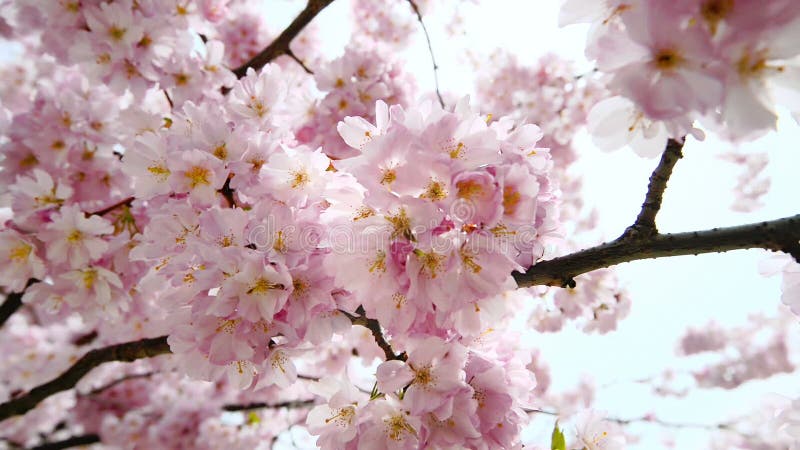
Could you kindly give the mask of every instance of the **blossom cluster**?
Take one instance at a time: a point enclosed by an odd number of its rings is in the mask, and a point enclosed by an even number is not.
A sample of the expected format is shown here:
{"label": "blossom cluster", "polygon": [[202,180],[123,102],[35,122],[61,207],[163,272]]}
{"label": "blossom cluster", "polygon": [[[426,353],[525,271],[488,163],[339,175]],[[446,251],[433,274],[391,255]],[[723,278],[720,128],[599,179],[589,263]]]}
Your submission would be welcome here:
{"label": "blossom cluster", "polygon": [[[338,126],[342,138],[358,156],[336,160],[298,141],[287,124],[294,122],[292,81],[277,64],[257,72],[251,70],[222,98],[207,97],[165,110],[165,103],[149,95],[137,106],[116,103],[110,88],[88,89],[88,79],[74,71],[58,68],[57,87],[42,83],[29,110],[14,116],[4,161],[14,217],[1,232],[0,249],[10,262],[2,266],[2,285],[18,293],[33,279],[22,300],[48,321],[63,320],[75,311],[100,334],[98,345],[126,335],[133,338],[167,333],[178,373],[257,392],[294,386],[302,371],[344,373],[345,365],[332,370],[332,360],[305,358],[315,346],[335,345],[351,352],[360,346],[352,318],[378,319],[395,350],[405,356],[377,367],[378,390],[382,395],[364,403],[358,442],[426,442],[433,445],[512,446],[527,418],[521,409],[535,384],[524,354],[501,333],[480,337],[511,315],[502,291],[515,287],[510,272],[531,266],[541,256],[545,242],[558,236],[557,188],[548,177],[552,164],[547,150],[536,146],[542,134],[534,125],[516,126],[511,119],[487,120],[461,101],[452,112],[429,103],[415,109],[376,103],[375,125],[360,117],[346,117]],[[143,417],[169,413],[145,398],[103,414],[117,418],[97,430],[107,442],[139,437]],[[94,109],[69,110],[69,98],[88,98],[112,115],[93,115]],[[184,426],[197,430],[218,406],[208,403],[208,410]],[[401,427],[386,435],[374,434],[393,416]],[[318,430],[321,444],[341,434],[335,429]],[[132,117],[132,127],[118,128],[110,118]],[[453,420],[462,424],[459,432],[445,431]],[[174,430],[166,415],[158,423]],[[432,389],[440,393],[436,397],[418,394]],[[59,123],[61,128],[44,128],[46,123]],[[179,402],[169,401],[181,417]]]}
{"label": "blossom cluster", "polygon": [[[81,73],[87,75],[92,83],[102,83],[119,95],[128,92],[140,99],[150,89],[156,86],[165,91],[178,106],[187,100],[197,101],[205,96],[216,97],[221,95],[219,88],[230,85],[235,78],[223,63],[224,45],[218,40],[201,41],[197,33],[213,37],[217,33],[209,20],[217,18],[220,11],[206,6],[214,2],[199,2],[179,0],[161,1],[141,1],[127,0],[110,3],[101,1],[69,1],[45,2],[23,0],[12,4],[5,18],[10,24],[17,39],[30,41],[32,46],[53,57],[59,64],[79,66]],[[70,40],[63,36],[74,36]]]}
{"label": "blossom cluster", "polygon": [[691,328],[681,340],[678,347],[678,354],[689,356],[704,353],[718,353],[717,361],[696,370],[692,374],[698,386],[702,388],[720,387],[726,389],[733,389],[749,381],[769,378],[777,374],[794,372],[795,368],[795,357],[791,344],[792,326],[791,314],[785,313],[772,318],[756,315],[749,317],[746,325],[729,329],[725,329],[712,322],[700,328]]}
{"label": "blossom cluster", "polygon": [[576,287],[572,288],[560,289],[553,294],[552,303],[539,303],[532,312],[529,318],[529,323],[532,327],[541,332],[555,332],[560,331],[567,320],[576,320],[582,323],[584,332],[590,333],[595,332],[602,334],[615,330],[619,321],[625,318],[630,311],[631,301],[624,289],[619,286],[614,272],[608,269],[601,269],[588,274],[584,274],[578,278]]}
{"label": "blossom cluster", "polygon": [[667,137],[679,139],[689,133],[702,138],[702,133],[692,127],[695,120],[733,140],[751,139],[776,128],[776,102],[786,107],[796,115],[800,108],[798,97],[797,32],[800,21],[800,4],[791,0],[770,1],[768,7],[758,1],[710,0],[684,0],[673,2],[653,0],[606,0],[600,1],[570,0],[562,7],[561,24],[587,22],[593,25],[586,52],[607,79],[608,87],[615,96],[598,104],[590,117],[590,126],[599,146],[611,149],[630,143],[641,155],[657,155]]}

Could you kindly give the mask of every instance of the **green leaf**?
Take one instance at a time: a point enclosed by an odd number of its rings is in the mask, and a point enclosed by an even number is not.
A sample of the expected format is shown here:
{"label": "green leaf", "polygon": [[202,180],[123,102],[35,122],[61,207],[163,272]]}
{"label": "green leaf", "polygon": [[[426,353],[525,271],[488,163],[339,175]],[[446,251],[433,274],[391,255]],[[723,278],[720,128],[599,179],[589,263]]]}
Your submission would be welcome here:
{"label": "green leaf", "polygon": [[566,450],[566,443],[565,438],[563,432],[559,429],[558,425],[558,421],[556,421],[553,431],[551,441],[551,450]]}

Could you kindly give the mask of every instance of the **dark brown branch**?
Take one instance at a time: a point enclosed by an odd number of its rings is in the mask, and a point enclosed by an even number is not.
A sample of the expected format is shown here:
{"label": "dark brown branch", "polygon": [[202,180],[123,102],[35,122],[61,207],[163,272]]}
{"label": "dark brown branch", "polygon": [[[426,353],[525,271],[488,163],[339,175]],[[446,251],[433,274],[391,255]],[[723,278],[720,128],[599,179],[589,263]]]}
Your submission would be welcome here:
{"label": "dark brown branch", "polygon": [[413,0],[407,0],[416,15],[419,22],[424,33],[431,58],[433,69],[435,85],[435,90],[439,103],[442,108],[445,108],[445,104],[440,91],[438,76],[438,65],[436,62],[429,34],[426,26],[423,20],[422,15],[415,1]]}
{"label": "dark brown branch", "polygon": [[223,406],[223,410],[228,411],[244,411],[258,409],[283,409],[281,408],[296,409],[315,405],[316,403],[314,399],[307,399],[305,400],[295,400],[276,403],[267,403],[259,402],[241,405],[232,404]]}
{"label": "dark brown branch", "polygon": [[169,105],[171,111],[172,110],[174,109],[174,105],[173,101],[170,96],[166,90],[163,90],[165,97]]}
{"label": "dark brown branch", "polygon": [[234,195],[235,191],[230,186],[230,182],[232,178],[233,174],[229,174],[222,188],[218,191],[226,200],[230,208],[235,208],[237,205],[235,201]]}
{"label": "dark brown branch", "polygon": [[648,190],[640,212],[633,225],[627,228],[623,234],[623,238],[628,239],[635,239],[654,235],[658,233],[655,221],[662,204],[663,196],[667,186],[667,183],[677,162],[683,157],[682,151],[684,143],[670,138],[660,160],[660,161],[649,180]]}
{"label": "dark brown branch", "polygon": [[574,277],[584,273],[630,261],[653,258],[721,252],[741,249],[758,248],[774,251],[782,251],[792,242],[797,243],[800,238],[800,215],[793,216],[766,222],[700,231],[670,234],[660,234],[634,239],[625,239],[624,235],[619,239],[571,254],[550,260],[540,262],[529,268],[525,274],[514,272],[514,277],[520,287],[539,285],[570,287],[575,285]]}
{"label": "dark brown branch", "polygon": [[135,360],[165,354],[171,352],[165,336],[154,338],[144,339],[137,341],[118,344],[89,351],[66,371],[51,381],[34,388],[27,393],[4,403],[0,404],[0,421],[15,416],[23,414],[32,409],[39,403],[51,395],[73,388],[81,378],[94,368],[106,362],[116,361],[131,362]]}
{"label": "dark brown branch", "polygon": [[291,41],[302,31],[305,26],[309,24],[318,13],[335,0],[308,0],[306,7],[300,13],[291,23],[275,40],[259,53],[250,60],[241,66],[232,71],[239,78],[245,77],[248,68],[259,69],[279,56],[288,54]]}
{"label": "dark brown branch", "polygon": [[781,246],[780,251],[781,251],[790,255],[794,258],[797,263],[800,263],[800,243],[797,238],[792,238],[788,240]]}
{"label": "dark brown branch", "polygon": [[29,450],[59,450],[79,446],[88,445],[100,442],[100,437],[95,434],[89,434],[87,435],[75,436],[59,441],[45,443],[32,448]]}
{"label": "dark brown branch", "polygon": [[2,327],[7,320],[22,306],[22,298],[27,288],[38,281],[37,279],[32,278],[27,281],[26,288],[19,292],[9,293],[6,298],[0,306],[0,327]]}
{"label": "dark brown branch", "polygon": [[395,354],[391,346],[385,339],[380,323],[374,319],[367,318],[362,307],[359,307],[356,311],[357,315],[353,315],[345,311],[339,310],[350,319],[353,325],[360,325],[365,327],[370,330],[377,344],[384,352],[386,361],[393,360],[400,360],[405,361],[407,358],[405,353],[399,354],[400,355]]}

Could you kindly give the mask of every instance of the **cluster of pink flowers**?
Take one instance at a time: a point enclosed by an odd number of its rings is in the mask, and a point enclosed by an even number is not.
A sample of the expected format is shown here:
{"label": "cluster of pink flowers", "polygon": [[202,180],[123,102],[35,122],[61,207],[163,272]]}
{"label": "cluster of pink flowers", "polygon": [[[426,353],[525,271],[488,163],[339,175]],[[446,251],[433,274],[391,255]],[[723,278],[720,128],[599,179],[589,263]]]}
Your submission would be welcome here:
{"label": "cluster of pink flowers", "polygon": [[497,51],[490,56],[490,62],[476,83],[479,104],[486,111],[499,116],[510,116],[522,121],[529,121],[538,125],[544,134],[540,146],[549,148],[556,164],[556,170],[563,171],[578,158],[572,145],[573,137],[586,123],[588,112],[596,102],[606,95],[605,89],[591,74],[579,75],[574,64],[553,54],[546,55],[530,66],[521,64],[513,54]]}
{"label": "cluster of pink flowers", "polygon": [[[0,401],[4,401],[47,381],[61,373],[78,359],[83,352],[83,348],[75,343],[85,334],[85,327],[77,316],[65,321],[44,325],[35,325],[27,314],[17,314],[5,324],[0,342]],[[13,442],[25,444],[35,440],[39,433],[49,433],[61,419],[63,408],[70,408],[73,398],[66,394],[51,399],[23,420],[11,420],[0,423],[0,435]]]}
{"label": "cluster of pink flowers", "polygon": [[[182,0],[158,1],[141,1],[127,0],[110,3],[99,1],[70,1],[44,2],[27,0],[14,3],[12,14],[7,18],[13,26],[15,37],[33,39],[42,44],[38,47],[64,65],[77,64],[93,83],[101,82],[120,95],[127,91],[140,98],[151,88],[156,86],[166,91],[177,106],[188,100],[196,101],[206,96],[220,96],[219,88],[230,85],[235,78],[223,64],[224,45],[219,41],[201,42],[199,35],[215,31],[207,19],[218,17],[215,8],[203,7],[212,2],[198,2]],[[74,36],[70,40],[63,36]]]}
{"label": "cluster of pink flowers", "polygon": [[[91,116],[66,115],[52,98],[43,98],[32,111],[14,118],[21,123],[43,123],[29,115],[50,114],[67,128],[55,137],[66,140],[61,171],[38,162],[35,147],[23,141],[35,132],[11,136],[10,151],[33,154],[33,169],[17,162],[18,179],[11,187],[15,215],[12,227],[3,231],[0,248],[13,263],[3,267],[3,284],[19,292],[28,278],[44,280],[28,289],[24,301],[65,315],[75,310],[102,330],[116,322],[145,334],[165,330],[180,371],[199,378],[260,390],[275,385],[285,389],[296,382],[301,356],[338,335],[350,340],[351,320],[342,310],[380,320],[396,350],[408,356],[406,361],[388,361],[378,368],[378,389],[385,396],[366,403],[359,440],[382,442],[410,433],[415,441],[476,446],[489,439],[504,447],[513,444],[526,417],[520,408],[534,384],[524,354],[517,355],[507,343],[496,349],[473,340],[509,315],[500,293],[514,285],[510,272],[530,266],[541,256],[544,243],[557,235],[556,188],[547,177],[552,164],[547,150],[536,147],[542,133],[533,125],[515,127],[510,118],[488,122],[462,101],[452,113],[430,104],[413,110],[378,102],[375,126],[361,117],[348,117],[338,126],[342,137],[359,155],[332,162],[323,152],[298,143],[284,125],[292,113],[282,106],[290,90],[279,66],[271,65],[236,82],[224,102],[207,97],[200,105],[188,100],[159,122],[141,109],[144,125],[136,133],[116,131]],[[72,170],[114,172],[104,189],[88,189],[67,174]],[[137,411],[118,419],[133,423],[108,430],[134,430],[148,409],[133,405]],[[369,420],[383,423],[396,415],[400,427],[384,437]],[[414,379],[423,391],[436,388],[439,397],[419,396]],[[463,423],[459,433],[445,432],[448,421]],[[121,163],[111,142],[125,145]],[[86,214],[89,205],[98,205],[96,214]],[[145,316],[162,323],[144,325]]]}
{"label": "cluster of pink flowers", "polygon": [[[396,48],[401,48],[408,45],[411,37],[418,26],[417,19],[408,0],[355,0],[352,10],[355,34],[365,40],[382,42]],[[422,15],[434,4],[429,0],[414,0]]]}
{"label": "cluster of pink flowers", "polygon": [[356,295],[368,314],[381,320],[392,334],[451,329],[463,335],[476,334],[478,302],[499,294],[513,284],[510,273],[531,265],[541,256],[547,239],[557,236],[558,219],[555,204],[557,189],[546,176],[551,164],[547,150],[536,147],[542,133],[532,124],[512,129],[513,121],[502,119],[489,123],[461,101],[451,113],[431,104],[410,110],[378,104],[376,125],[359,118],[348,118],[338,127],[345,141],[361,155],[337,162],[335,167],[345,169],[366,190],[342,203],[333,205],[324,215],[329,228],[336,231],[331,243],[333,252],[326,262],[337,283]]}
{"label": "cluster of pink flowers", "polygon": [[387,48],[377,45],[369,44],[349,45],[342,56],[331,61],[313,75],[318,89],[326,93],[322,99],[310,101],[300,128],[296,132],[297,140],[312,147],[321,146],[324,152],[333,159],[341,159],[359,155],[360,148],[353,148],[344,141],[337,131],[337,124],[347,116],[357,116],[371,122],[375,122],[376,112],[375,107],[376,101],[404,105],[409,104],[415,89],[413,81],[403,70],[399,62],[383,55],[388,54]]}
{"label": "cluster of pink flowers", "polygon": [[528,322],[532,327],[541,332],[555,332],[560,331],[567,320],[576,320],[582,323],[582,330],[587,333],[596,332],[603,334],[617,329],[618,322],[626,317],[630,311],[631,301],[627,293],[619,286],[615,273],[609,269],[601,269],[578,277],[576,287],[556,290],[552,297],[552,303],[538,303],[532,312]]}
{"label": "cluster of pink flowers", "polygon": [[709,448],[713,450],[744,449],[777,450],[800,450],[800,400],[771,395],[766,398],[753,410],[743,415],[738,427],[742,432],[735,433],[721,431],[711,440]]}
{"label": "cluster of pink flowers", "polygon": [[740,212],[748,212],[755,211],[764,206],[763,198],[769,192],[771,181],[765,170],[769,163],[769,155],[765,152],[755,152],[749,153],[734,151],[720,155],[720,158],[738,166],[740,170],[734,190],[735,198],[731,205],[732,210]]}
{"label": "cluster of pink flowers", "polygon": [[791,352],[790,343],[792,320],[788,313],[775,317],[751,316],[745,326],[728,329],[722,328],[713,322],[699,329],[690,329],[682,339],[678,348],[680,354],[688,356],[703,353],[720,353],[716,361],[698,370],[694,371],[693,375],[698,386],[703,388],[718,387],[726,389],[733,389],[751,380],[765,379],[781,373],[789,373],[795,370],[794,358]]}
{"label": "cluster of pink flowers", "polygon": [[609,89],[618,96],[600,103],[590,121],[600,146],[612,148],[631,143],[642,153],[649,155],[657,154],[667,137],[681,138],[687,134],[703,135],[691,127],[695,119],[732,139],[750,139],[776,127],[775,103],[779,102],[795,113],[799,111],[796,56],[800,53],[796,45],[796,31],[800,22],[800,4],[791,0],[770,1],[768,8],[760,1],[704,0],[684,0],[666,3],[656,0],[606,0],[602,1],[570,0],[562,9],[562,24],[590,22],[593,26],[586,54],[596,62],[597,68],[607,76]]}
{"label": "cluster of pink flowers", "polygon": [[529,353],[514,350],[513,337],[500,334],[482,341],[446,340],[437,337],[411,338],[403,349],[408,356],[406,361],[396,360],[387,361],[378,366],[376,387],[369,396],[355,390],[349,382],[321,382],[316,391],[328,402],[313,409],[308,416],[308,431],[319,436],[317,443],[322,448],[382,448],[399,449],[432,448],[511,448],[517,441],[521,427],[528,420],[523,408],[531,403],[534,380],[525,366],[529,361]]}

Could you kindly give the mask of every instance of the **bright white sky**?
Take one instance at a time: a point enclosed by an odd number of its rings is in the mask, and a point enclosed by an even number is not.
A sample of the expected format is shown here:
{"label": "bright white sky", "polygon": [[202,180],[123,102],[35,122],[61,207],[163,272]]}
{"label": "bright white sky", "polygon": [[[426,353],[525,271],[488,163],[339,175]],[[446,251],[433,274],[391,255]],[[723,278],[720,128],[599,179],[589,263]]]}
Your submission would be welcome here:
{"label": "bright white sky", "polygon": [[[748,314],[762,312],[772,315],[779,305],[779,278],[767,279],[758,274],[758,263],[768,255],[761,251],[740,251],[728,253],[634,262],[617,267],[617,273],[633,299],[632,312],[615,333],[601,336],[570,332],[551,335],[529,334],[528,341],[541,349],[553,372],[553,389],[571,389],[585,373],[591,375],[599,386],[616,382],[613,386],[598,389],[596,406],[615,417],[630,418],[652,412],[665,421],[715,424],[757,408],[764,396],[773,393],[790,397],[800,395],[795,376],[778,376],[764,382],[751,382],[734,392],[718,390],[695,391],[688,399],[663,399],[650,396],[646,387],[625,381],[656,375],[669,366],[691,368],[684,359],[675,357],[675,344],[689,326],[701,326],[713,319],[727,327],[746,323]],[[711,137],[705,143],[689,142],[671,180],[658,221],[661,231],[675,232],[741,224],[793,215],[800,211],[796,194],[800,189],[800,177],[793,177],[790,168],[800,167],[800,154],[793,143],[800,142],[800,127],[790,119],[780,122],[780,132],[740,147],[744,150],[769,151],[772,188],[764,209],[746,215],[729,210],[737,169],[713,156],[732,146]],[[474,76],[467,63],[469,55],[487,54],[498,47],[516,53],[522,62],[533,62],[543,53],[553,52],[577,61],[581,70],[592,68],[583,56],[586,27],[575,26],[560,30],[557,26],[559,0],[483,0],[478,6],[464,2],[462,8],[467,36],[449,36],[436,16],[426,19],[439,68],[441,90],[461,96],[472,93]],[[602,154],[584,134],[576,142],[581,156],[579,167],[585,175],[585,201],[600,211],[600,227],[605,237],[614,238],[635,219],[644,196],[649,175],[658,161],[639,158],[628,150]],[[665,447],[664,438],[674,438],[677,449],[708,449],[707,431],[664,429],[644,423],[629,429],[642,435],[642,440],[629,449],[651,450]],[[350,34],[347,0],[337,0],[315,20],[328,55],[340,55]],[[434,88],[430,59],[421,30],[412,45],[403,55],[422,90]],[[527,443],[548,446],[552,420],[541,417],[540,426],[525,435]],[[281,17],[270,17],[276,28],[286,23],[305,2],[282,0]]]}

